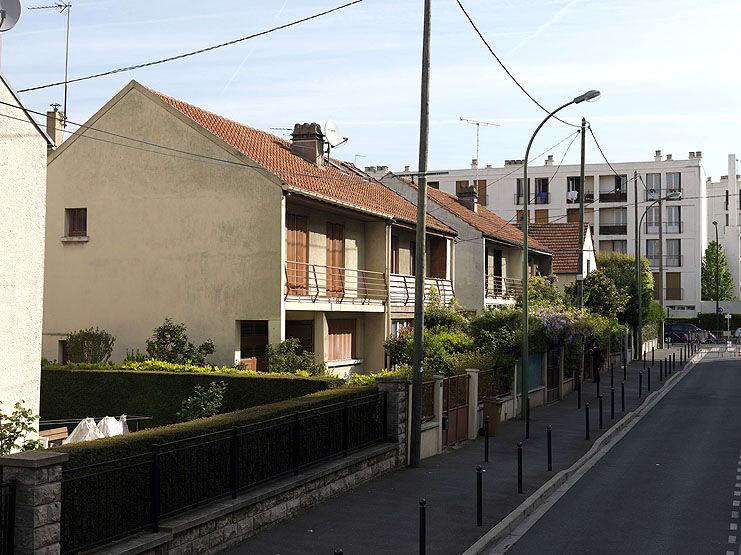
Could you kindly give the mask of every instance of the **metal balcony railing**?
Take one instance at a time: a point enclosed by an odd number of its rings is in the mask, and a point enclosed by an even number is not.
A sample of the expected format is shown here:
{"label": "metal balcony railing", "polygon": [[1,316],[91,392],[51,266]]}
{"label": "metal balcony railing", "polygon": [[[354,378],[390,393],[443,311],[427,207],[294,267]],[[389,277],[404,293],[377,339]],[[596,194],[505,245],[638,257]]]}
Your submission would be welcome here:
{"label": "metal balcony railing", "polygon": [[[662,226],[664,230],[664,233],[671,234],[678,234],[683,232],[683,222],[662,222]],[[644,222],[644,232],[648,234],[659,234],[659,227],[658,222]]]}
{"label": "metal balcony railing", "polygon": [[627,224],[599,224],[599,231],[600,235],[627,235]]}
{"label": "metal balcony railing", "polygon": [[[586,191],[584,197],[584,201],[588,203],[593,202],[594,202],[594,192],[592,191]],[[578,196],[574,199],[569,198],[567,193],[567,197],[566,200],[567,204],[578,204],[579,200]]]}
{"label": "metal balcony railing", "polygon": [[382,304],[388,297],[388,289],[384,273],[379,272],[288,261],[285,265],[286,284],[285,299],[313,302],[327,302],[361,304]]}
{"label": "metal balcony railing", "polygon": [[[391,306],[413,306],[415,294],[415,277],[410,275],[394,274],[390,274],[389,298]],[[454,296],[454,290],[451,280],[436,278],[425,278],[425,302],[429,302],[429,295],[432,287],[436,287],[441,299],[446,305],[449,304]]]}
{"label": "metal balcony railing", "polygon": [[627,192],[606,192],[604,193],[600,192],[599,197],[599,202],[627,202]]}
{"label": "metal balcony railing", "polygon": [[[539,205],[550,204],[550,192],[537,192],[531,193],[530,200],[531,204]],[[514,203],[517,205],[521,205],[523,201],[523,193],[514,193]]]}
{"label": "metal balcony railing", "polygon": [[522,292],[522,280],[487,274],[485,277],[485,285],[486,289],[485,294],[486,298],[501,299],[516,299]]}
{"label": "metal balcony railing", "polygon": [[665,267],[678,267],[682,266],[682,255],[665,255],[664,263]]}

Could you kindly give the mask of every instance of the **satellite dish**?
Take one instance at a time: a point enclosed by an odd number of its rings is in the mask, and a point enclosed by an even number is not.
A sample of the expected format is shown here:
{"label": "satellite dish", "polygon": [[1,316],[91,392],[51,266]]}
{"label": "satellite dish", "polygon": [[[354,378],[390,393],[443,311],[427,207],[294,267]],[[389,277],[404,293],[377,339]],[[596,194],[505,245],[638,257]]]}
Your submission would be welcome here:
{"label": "satellite dish", "polygon": [[335,148],[347,140],[341,137],[338,127],[335,121],[329,120],[325,123],[324,130],[324,134],[327,141],[332,148]]}
{"label": "satellite dish", "polygon": [[14,27],[18,21],[21,15],[21,9],[20,0],[0,0],[0,32],[8,31]]}

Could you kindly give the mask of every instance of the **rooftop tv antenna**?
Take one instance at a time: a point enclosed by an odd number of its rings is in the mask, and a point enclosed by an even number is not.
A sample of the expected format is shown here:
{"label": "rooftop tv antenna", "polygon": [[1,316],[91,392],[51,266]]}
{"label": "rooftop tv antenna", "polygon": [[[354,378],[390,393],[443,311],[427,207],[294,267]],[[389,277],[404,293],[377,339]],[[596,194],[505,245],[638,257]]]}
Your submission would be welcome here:
{"label": "rooftop tv antenna", "polygon": [[[0,33],[7,31],[13,28],[20,18],[21,12],[20,0],[0,0]],[[0,62],[1,64],[2,48],[2,35],[0,35]]]}
{"label": "rooftop tv antenna", "polygon": [[479,168],[479,157],[480,135],[480,125],[489,126],[500,126],[499,124],[492,122],[476,120],[460,117],[459,120],[465,123],[471,124],[476,126],[476,182],[475,186],[477,190],[478,186]]}
{"label": "rooftop tv antenna", "polygon": [[56,10],[62,14],[66,14],[66,35],[65,58],[64,94],[63,109],[63,117],[62,126],[66,128],[67,114],[68,86],[69,49],[70,25],[70,13],[72,5],[65,2],[58,1],[53,4],[41,6],[34,6],[27,8],[30,10]]}
{"label": "rooftop tv antenna", "polygon": [[324,126],[324,133],[327,144],[327,156],[329,157],[331,149],[338,147],[347,142],[349,139],[340,135],[339,128],[334,120],[327,120]]}

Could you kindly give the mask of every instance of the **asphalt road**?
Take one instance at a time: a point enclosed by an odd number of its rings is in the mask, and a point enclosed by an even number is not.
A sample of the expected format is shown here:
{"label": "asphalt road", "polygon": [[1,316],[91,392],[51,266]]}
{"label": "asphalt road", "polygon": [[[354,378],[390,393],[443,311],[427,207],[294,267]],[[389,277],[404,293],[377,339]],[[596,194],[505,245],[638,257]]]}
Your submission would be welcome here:
{"label": "asphalt road", "polygon": [[707,360],[698,365],[635,426],[630,432],[506,552],[513,554],[740,554],[741,534],[738,530],[741,493],[741,360]]}

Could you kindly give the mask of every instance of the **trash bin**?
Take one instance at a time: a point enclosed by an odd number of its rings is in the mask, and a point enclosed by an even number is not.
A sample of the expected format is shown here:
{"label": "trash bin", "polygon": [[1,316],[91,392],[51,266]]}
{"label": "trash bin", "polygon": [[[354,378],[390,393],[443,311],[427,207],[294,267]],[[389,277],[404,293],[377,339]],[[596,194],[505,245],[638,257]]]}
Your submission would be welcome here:
{"label": "trash bin", "polygon": [[483,402],[483,411],[484,417],[489,417],[489,436],[492,437],[496,436],[496,432],[501,418],[502,405],[504,404],[504,400],[501,397],[484,397]]}

